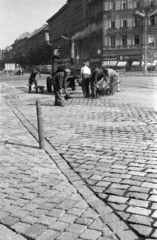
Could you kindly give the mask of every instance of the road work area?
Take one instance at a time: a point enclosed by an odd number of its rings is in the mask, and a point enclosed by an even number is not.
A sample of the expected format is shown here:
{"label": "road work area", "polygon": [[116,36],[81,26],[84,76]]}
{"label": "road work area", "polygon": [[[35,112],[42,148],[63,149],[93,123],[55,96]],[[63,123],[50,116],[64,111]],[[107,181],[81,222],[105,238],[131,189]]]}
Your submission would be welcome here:
{"label": "road work area", "polygon": [[[68,100],[64,108],[54,106],[54,94],[28,94],[26,89],[22,91],[16,88],[16,93],[1,94],[1,113],[0,120],[1,136],[0,147],[1,151],[0,178],[0,227],[5,228],[18,236],[17,240],[29,239],[42,240],[112,240],[144,240],[157,239],[157,225],[156,221],[157,213],[157,169],[156,165],[157,159],[157,124],[156,120],[157,106],[157,97],[156,90],[148,89],[123,89],[113,96],[106,96],[95,100],[83,98],[80,88],[71,93],[72,99]],[[39,149],[36,109],[36,99],[40,100],[44,125],[45,143],[45,150]]]}

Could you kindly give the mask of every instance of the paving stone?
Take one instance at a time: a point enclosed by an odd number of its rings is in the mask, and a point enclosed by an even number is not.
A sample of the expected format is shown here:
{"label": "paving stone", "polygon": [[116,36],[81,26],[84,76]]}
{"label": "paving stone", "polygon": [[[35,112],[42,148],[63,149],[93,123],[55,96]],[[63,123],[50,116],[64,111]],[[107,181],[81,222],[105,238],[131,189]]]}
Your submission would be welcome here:
{"label": "paving stone", "polygon": [[128,204],[131,205],[140,206],[138,207],[143,207],[147,208],[149,204],[149,202],[148,201],[144,201],[135,199],[131,199]]}
{"label": "paving stone", "polygon": [[59,222],[61,221],[56,221],[52,223],[53,224],[49,226],[49,228],[57,231],[62,232],[70,225],[69,223]]}
{"label": "paving stone", "polygon": [[55,239],[60,240],[67,240],[71,239],[74,240],[78,239],[78,234],[69,232],[63,232],[60,236]]}
{"label": "paving stone", "polygon": [[12,225],[12,229],[16,229],[14,230],[19,233],[24,233],[28,227],[29,228],[31,225],[29,224],[20,222],[16,222],[16,223]]}
{"label": "paving stone", "polygon": [[58,205],[57,206],[58,209],[61,209],[68,210],[75,206],[76,205],[78,201],[76,201],[69,199],[67,199],[65,200]]}
{"label": "paving stone", "polygon": [[82,215],[85,211],[85,209],[75,208],[73,208],[71,209],[66,213],[78,216]]}
{"label": "paving stone", "polygon": [[89,226],[93,221],[94,220],[89,218],[83,217],[79,217],[81,218],[77,218],[75,221],[75,223],[76,223]]}
{"label": "paving stone", "polygon": [[81,238],[85,239],[94,240],[98,239],[101,235],[101,232],[94,230],[88,229],[84,231],[80,236]]}
{"label": "paving stone", "polygon": [[21,219],[22,222],[33,224],[38,221],[39,218],[28,215],[26,217]]}
{"label": "paving stone", "polygon": [[128,192],[126,195],[127,198],[135,198],[137,199],[148,200],[146,199],[150,200],[148,199],[149,195],[144,193],[140,193]]}
{"label": "paving stone", "polygon": [[124,221],[128,219],[130,215],[130,214],[123,212],[118,211],[117,213]]}
{"label": "paving stone", "polygon": [[130,222],[138,224],[143,225],[151,226],[154,221],[151,217],[147,217],[139,215],[133,214],[132,214],[128,220]]}
{"label": "paving stone", "polygon": [[62,215],[66,212],[63,210],[57,209],[53,209],[47,213],[48,216],[57,217],[63,216]]}
{"label": "paving stone", "polygon": [[157,196],[156,195],[152,195],[148,200],[150,201],[157,202]]}
{"label": "paving stone", "polygon": [[120,220],[115,213],[107,213],[109,214],[104,214],[100,216],[101,220],[105,223],[114,222],[116,222]]}
{"label": "paving stone", "polygon": [[120,211],[124,211],[127,207],[129,205],[125,204],[120,204],[110,203],[111,206],[115,209]]}
{"label": "paving stone", "polygon": [[44,216],[42,216],[39,218],[38,219],[36,222],[36,223],[40,223],[44,225],[50,226],[51,224],[57,220],[58,219],[53,217],[42,215]]}
{"label": "paving stone", "polygon": [[38,240],[51,240],[56,239],[56,237],[60,234],[58,232],[53,230],[48,229],[46,230],[40,235],[35,239]]}
{"label": "paving stone", "polygon": [[39,217],[40,218],[42,216],[47,214],[49,212],[47,210],[37,209],[36,209],[29,214],[32,215],[34,217]]}
{"label": "paving stone", "polygon": [[31,238],[36,238],[37,237],[43,232],[47,229],[47,227],[43,225],[39,224],[33,224],[32,226],[27,229],[26,230],[24,233],[25,235]]}
{"label": "paving stone", "polygon": [[137,232],[141,235],[145,237],[149,237],[153,229],[151,227],[137,224],[131,224],[131,227]]}
{"label": "paving stone", "polygon": [[129,191],[137,192],[140,193],[138,192],[144,193],[148,193],[149,192],[149,188],[139,187],[131,186],[129,189]]}
{"label": "paving stone", "polygon": [[2,212],[0,210],[0,220],[8,216],[9,214],[10,213]]}
{"label": "paving stone", "polygon": [[27,239],[22,236],[18,235],[6,227],[2,225],[0,225],[1,240],[25,240]]}
{"label": "paving stone", "polygon": [[137,207],[131,206],[127,208],[126,211],[127,212],[128,212],[141,215],[149,216],[151,214],[151,210],[139,207]]}
{"label": "paving stone", "polygon": [[130,231],[125,223],[121,221],[117,221],[119,222],[114,223],[116,222],[112,222],[108,223],[109,226],[116,235],[122,240],[135,240],[139,239],[137,235],[134,232]]}
{"label": "paving stone", "polygon": [[59,221],[61,221],[67,223],[71,223],[72,224],[77,218],[77,216],[68,214],[64,214],[64,215],[59,217]]}
{"label": "paving stone", "polygon": [[95,211],[90,208],[85,212],[80,216],[84,218],[84,217],[87,218],[95,219],[98,218],[99,215],[95,212],[97,211]]}
{"label": "paving stone", "polygon": [[[152,238],[150,239],[154,238],[152,239],[157,239],[157,230],[155,230],[153,234],[151,236]],[[148,240],[149,240],[149,239],[148,238]]]}
{"label": "paving stone", "polygon": [[68,228],[66,228],[67,233],[68,231],[76,233],[79,235],[87,229],[87,227],[88,226],[79,224],[73,223],[75,224],[71,224]]}
{"label": "paving stone", "polygon": [[6,217],[1,219],[1,223],[3,223],[5,225],[10,226],[19,221],[19,218],[14,217],[10,216],[8,216]]}
{"label": "paving stone", "polygon": [[109,196],[108,200],[109,202],[122,203],[123,204],[127,202],[128,200],[128,198],[124,197],[114,196],[110,195],[112,196]]}
{"label": "paving stone", "polygon": [[25,205],[24,205],[22,209],[29,211],[32,211],[39,207],[39,205],[37,204],[30,203]]}

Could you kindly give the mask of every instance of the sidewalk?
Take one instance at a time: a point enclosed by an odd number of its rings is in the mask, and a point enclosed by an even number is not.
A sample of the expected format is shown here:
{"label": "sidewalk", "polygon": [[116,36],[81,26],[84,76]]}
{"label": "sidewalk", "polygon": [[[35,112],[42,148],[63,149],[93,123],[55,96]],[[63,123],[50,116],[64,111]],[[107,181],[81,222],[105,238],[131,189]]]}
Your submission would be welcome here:
{"label": "sidewalk", "polygon": [[[1,140],[0,144],[1,158],[1,162],[0,171],[1,175],[0,192],[0,221],[1,223],[0,230],[4,228],[4,225],[18,235],[15,238],[11,237],[7,240],[20,240],[27,239],[46,240],[51,239],[64,240],[87,239],[92,240],[130,239],[137,239],[135,235],[120,220],[119,225],[126,230],[122,235],[121,228],[115,235],[106,224],[105,220],[107,216],[113,216],[113,222],[117,220],[117,216],[113,213],[112,209],[96,197],[80,178],[51,146],[47,141],[46,144],[46,151],[39,149],[37,141],[29,132],[30,130],[37,138],[37,131],[32,127],[30,123],[26,121],[22,115],[18,114],[15,108],[11,109],[1,98]],[[7,239],[6,231],[0,231],[0,239]]]}

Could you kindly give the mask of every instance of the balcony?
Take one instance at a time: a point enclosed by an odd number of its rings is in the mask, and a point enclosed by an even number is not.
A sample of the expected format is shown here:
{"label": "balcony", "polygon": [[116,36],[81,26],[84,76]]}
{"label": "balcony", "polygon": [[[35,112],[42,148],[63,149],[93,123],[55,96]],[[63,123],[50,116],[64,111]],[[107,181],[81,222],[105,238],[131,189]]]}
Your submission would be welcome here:
{"label": "balcony", "polygon": [[134,45],[123,45],[125,46],[121,45],[111,46],[106,46],[105,49],[111,49],[109,50],[113,49],[111,50],[124,49],[140,49],[144,48],[144,45],[142,44],[138,44]]}

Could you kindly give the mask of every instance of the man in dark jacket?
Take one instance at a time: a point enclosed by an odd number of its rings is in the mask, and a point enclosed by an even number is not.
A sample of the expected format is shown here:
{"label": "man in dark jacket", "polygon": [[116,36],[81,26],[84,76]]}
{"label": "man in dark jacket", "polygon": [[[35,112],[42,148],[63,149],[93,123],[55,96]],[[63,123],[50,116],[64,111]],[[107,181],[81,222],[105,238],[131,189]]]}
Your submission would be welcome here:
{"label": "man in dark jacket", "polygon": [[64,89],[66,94],[67,94],[67,83],[66,79],[70,74],[70,70],[68,69],[64,69],[66,70],[58,70],[54,76],[53,77],[53,84],[55,97],[55,101],[54,106],[59,106],[64,107],[65,105],[63,101],[62,94],[62,88]]}
{"label": "man in dark jacket", "polygon": [[32,85],[34,82],[35,86],[39,85],[37,83],[36,76],[39,75],[41,77],[40,73],[34,69],[33,70],[29,78],[29,93],[30,93],[32,89]]}
{"label": "man in dark jacket", "polygon": [[98,69],[97,67],[92,73],[91,76],[90,80],[91,84],[91,95],[93,99],[96,99],[98,97],[97,94],[97,85],[98,81],[100,81],[103,77],[106,81],[106,76],[104,71],[103,68]]}

